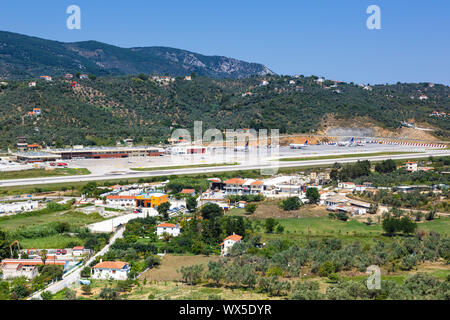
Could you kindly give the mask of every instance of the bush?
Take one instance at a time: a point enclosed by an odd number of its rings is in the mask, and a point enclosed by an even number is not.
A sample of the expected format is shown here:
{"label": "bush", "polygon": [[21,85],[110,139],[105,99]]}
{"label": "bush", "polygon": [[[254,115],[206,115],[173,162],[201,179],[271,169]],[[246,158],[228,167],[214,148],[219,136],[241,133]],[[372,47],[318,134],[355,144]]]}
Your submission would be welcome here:
{"label": "bush", "polygon": [[247,214],[252,214],[256,211],[257,207],[257,205],[255,204],[248,204],[245,208],[246,215]]}
{"label": "bush", "polygon": [[291,211],[298,210],[302,204],[299,198],[297,197],[292,197],[290,198],[289,198],[280,202],[280,205],[283,210],[287,211]]}

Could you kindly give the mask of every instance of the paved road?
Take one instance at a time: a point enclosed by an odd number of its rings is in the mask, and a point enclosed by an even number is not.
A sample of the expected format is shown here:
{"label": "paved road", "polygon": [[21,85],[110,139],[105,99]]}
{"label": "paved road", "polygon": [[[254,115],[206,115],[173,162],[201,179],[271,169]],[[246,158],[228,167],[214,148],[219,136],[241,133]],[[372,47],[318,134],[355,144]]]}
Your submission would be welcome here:
{"label": "paved road", "polygon": [[427,158],[430,156],[450,156],[450,150],[428,150],[423,153],[417,153],[382,156],[371,156],[367,157],[362,154],[354,158],[338,158],[322,160],[288,161],[269,161],[265,160],[258,163],[241,164],[232,166],[206,167],[182,169],[162,170],[157,170],[145,172],[125,172],[121,174],[113,174],[109,173],[103,174],[79,176],[38,178],[29,179],[7,180],[0,181],[0,187],[47,184],[56,183],[81,182],[103,180],[122,179],[143,178],[156,176],[173,175],[200,174],[217,172],[262,169],[267,169],[273,172],[277,168],[282,168],[308,166],[325,165],[329,165],[336,162],[343,163],[351,163],[360,160],[374,160],[399,159],[422,158]]}
{"label": "paved road", "polygon": [[[110,247],[117,239],[122,238],[125,229],[126,228],[122,227],[114,234],[109,243],[105,247],[83,264],[79,266],[75,269],[70,271],[68,274],[64,275],[62,280],[54,283],[45,289],[44,291],[48,291],[53,294],[63,289],[72,285],[80,280],[81,272],[82,270],[96,259],[96,257],[103,255],[108,251]],[[28,299],[41,299],[39,295],[43,292],[37,292]]]}

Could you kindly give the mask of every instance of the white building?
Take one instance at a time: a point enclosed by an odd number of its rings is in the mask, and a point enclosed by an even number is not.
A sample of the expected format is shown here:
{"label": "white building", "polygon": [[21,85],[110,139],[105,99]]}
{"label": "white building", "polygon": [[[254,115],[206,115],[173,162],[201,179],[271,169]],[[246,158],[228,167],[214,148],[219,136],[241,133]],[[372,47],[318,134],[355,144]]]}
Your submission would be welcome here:
{"label": "white building", "polygon": [[1,203],[0,206],[0,213],[8,213],[25,212],[30,211],[37,210],[39,205],[38,201],[33,201],[29,200],[29,201],[20,202],[8,203]]}
{"label": "white building", "polygon": [[221,255],[224,255],[222,256],[229,254],[230,251],[234,244],[238,243],[242,241],[242,236],[234,234],[230,236],[229,236],[226,238],[224,240],[221,244]]}
{"label": "white building", "polygon": [[116,280],[127,280],[128,274],[130,271],[130,267],[128,263],[119,261],[108,261],[102,262],[101,262],[94,266],[92,270],[92,278],[97,279],[103,279],[107,280],[111,279]]}
{"label": "white building", "polygon": [[135,207],[136,205],[136,196],[128,195],[110,195],[106,197],[106,205],[112,206],[115,207]]}
{"label": "white building", "polygon": [[177,224],[178,225],[167,223],[162,223],[156,227],[156,232],[158,237],[161,238],[163,237],[163,234],[168,234],[173,237],[180,235],[181,231],[181,226]]}
{"label": "white building", "polygon": [[3,263],[2,266],[3,279],[11,279],[21,277],[25,277],[28,279],[32,279],[38,275],[38,267],[35,265],[25,265],[21,263]]}
{"label": "white building", "polygon": [[75,257],[84,255],[86,252],[85,248],[82,246],[77,246],[72,249],[72,255]]}
{"label": "white building", "polygon": [[417,162],[406,162],[405,165],[406,170],[409,172],[414,172],[418,171],[418,166]]}
{"label": "white building", "polygon": [[338,187],[339,188],[341,189],[354,190],[356,187],[355,183],[351,182],[339,182]]}

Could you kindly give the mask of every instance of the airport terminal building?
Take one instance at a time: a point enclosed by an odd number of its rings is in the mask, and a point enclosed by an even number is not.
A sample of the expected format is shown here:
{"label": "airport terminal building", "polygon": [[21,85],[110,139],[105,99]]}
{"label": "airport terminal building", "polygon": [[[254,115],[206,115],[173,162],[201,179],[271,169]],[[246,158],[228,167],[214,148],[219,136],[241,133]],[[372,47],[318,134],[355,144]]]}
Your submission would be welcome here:
{"label": "airport terminal building", "polygon": [[154,157],[164,155],[165,150],[162,148],[143,146],[141,147],[137,146],[133,147],[86,147],[81,146],[68,149],[51,149],[44,152],[22,152],[13,154],[19,161],[53,161],[57,159],[67,160],[74,159],[100,159],[117,158],[140,157]]}

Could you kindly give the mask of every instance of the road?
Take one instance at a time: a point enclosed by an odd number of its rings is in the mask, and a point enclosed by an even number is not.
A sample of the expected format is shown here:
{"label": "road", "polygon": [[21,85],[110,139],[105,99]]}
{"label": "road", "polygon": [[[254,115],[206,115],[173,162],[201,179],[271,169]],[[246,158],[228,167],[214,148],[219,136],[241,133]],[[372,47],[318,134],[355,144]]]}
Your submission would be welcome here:
{"label": "road", "polygon": [[136,171],[134,172],[129,170],[119,174],[115,173],[94,174],[79,176],[69,176],[41,178],[6,180],[0,181],[0,187],[5,187],[31,185],[39,185],[57,183],[69,183],[119,179],[124,179],[142,178],[158,176],[197,174],[231,171],[262,169],[270,169],[274,175],[277,168],[299,167],[325,165],[330,165],[336,162],[343,163],[351,163],[360,160],[366,160],[379,161],[389,159],[398,159],[427,158],[430,156],[450,156],[450,150],[426,150],[422,153],[415,153],[395,155],[379,156],[364,156],[362,153],[360,156],[352,158],[338,158],[339,154],[336,154],[337,158],[318,160],[290,161],[276,161],[264,160],[260,162],[247,163],[231,166],[205,167],[181,169],[163,170],[157,170],[144,172]]}
{"label": "road", "polygon": [[[52,284],[44,290],[49,292],[53,294],[62,290],[65,288],[70,286],[80,280],[81,272],[82,270],[96,259],[96,257],[103,255],[108,251],[111,246],[117,239],[122,238],[125,228],[123,227],[116,232],[110,240],[109,244],[108,244],[102,249],[83,264],[70,271],[68,274],[64,275],[62,280]],[[40,295],[42,291],[36,293],[29,297],[29,300],[34,299],[41,299]]]}

